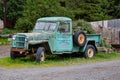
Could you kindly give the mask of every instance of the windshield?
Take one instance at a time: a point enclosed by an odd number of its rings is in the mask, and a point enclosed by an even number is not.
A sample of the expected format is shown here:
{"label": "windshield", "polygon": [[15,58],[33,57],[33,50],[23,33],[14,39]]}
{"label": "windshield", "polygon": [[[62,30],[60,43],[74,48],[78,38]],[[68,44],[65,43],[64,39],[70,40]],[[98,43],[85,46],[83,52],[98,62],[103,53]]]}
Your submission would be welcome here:
{"label": "windshield", "polygon": [[54,31],[56,27],[56,24],[58,23],[54,22],[40,22],[40,21],[36,23],[35,26],[34,30],[38,30],[49,31]]}

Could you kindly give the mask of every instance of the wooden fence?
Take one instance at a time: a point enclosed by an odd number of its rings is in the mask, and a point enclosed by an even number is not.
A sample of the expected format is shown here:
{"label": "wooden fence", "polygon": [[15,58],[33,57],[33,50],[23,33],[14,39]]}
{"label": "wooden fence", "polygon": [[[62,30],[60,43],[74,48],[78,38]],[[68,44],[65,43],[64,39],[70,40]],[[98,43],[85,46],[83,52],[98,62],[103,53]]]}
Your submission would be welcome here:
{"label": "wooden fence", "polygon": [[96,32],[97,33],[101,34],[103,39],[105,39],[108,43],[115,44],[120,44],[120,19],[115,19],[113,20],[106,20],[102,21],[90,22],[93,27],[93,28]]}

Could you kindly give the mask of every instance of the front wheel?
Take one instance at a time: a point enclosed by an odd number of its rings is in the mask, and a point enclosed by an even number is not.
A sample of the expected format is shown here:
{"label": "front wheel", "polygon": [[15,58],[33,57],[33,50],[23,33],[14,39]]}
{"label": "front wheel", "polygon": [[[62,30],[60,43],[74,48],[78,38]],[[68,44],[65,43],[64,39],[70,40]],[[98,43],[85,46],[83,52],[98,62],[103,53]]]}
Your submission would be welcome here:
{"label": "front wheel", "polygon": [[36,62],[43,61],[45,60],[45,49],[43,47],[39,47],[36,54]]}
{"label": "front wheel", "polygon": [[92,58],[96,53],[95,47],[92,45],[87,45],[86,49],[84,54],[85,58]]}

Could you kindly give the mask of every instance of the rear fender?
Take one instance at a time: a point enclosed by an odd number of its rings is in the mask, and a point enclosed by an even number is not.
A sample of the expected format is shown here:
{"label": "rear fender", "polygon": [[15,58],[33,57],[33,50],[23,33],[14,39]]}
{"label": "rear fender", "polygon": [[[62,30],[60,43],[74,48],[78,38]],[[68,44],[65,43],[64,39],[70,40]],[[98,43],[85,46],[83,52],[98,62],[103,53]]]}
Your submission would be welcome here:
{"label": "rear fender", "polygon": [[95,47],[96,53],[98,51],[97,48],[96,44],[94,40],[89,40],[91,41],[88,41],[87,45],[93,45]]}
{"label": "rear fender", "polygon": [[95,49],[97,53],[97,48],[94,40],[89,40],[88,42],[87,40],[85,44],[82,48],[81,46],[79,50],[81,51],[79,52],[85,52],[85,50],[87,46],[88,45],[92,45],[96,48]]}

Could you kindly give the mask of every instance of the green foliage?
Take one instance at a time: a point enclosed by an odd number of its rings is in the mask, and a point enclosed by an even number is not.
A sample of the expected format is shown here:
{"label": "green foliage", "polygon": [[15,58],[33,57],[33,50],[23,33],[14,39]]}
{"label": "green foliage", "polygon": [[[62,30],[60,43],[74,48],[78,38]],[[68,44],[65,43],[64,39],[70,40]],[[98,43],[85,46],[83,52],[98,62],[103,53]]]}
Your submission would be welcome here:
{"label": "green foliage", "polygon": [[[6,11],[7,9],[6,13],[7,11],[6,16],[7,26],[4,26],[7,27],[9,26],[10,28],[12,26],[13,28],[15,24],[17,19],[21,17],[22,15],[23,8],[25,3],[26,3],[26,0],[6,0]],[[3,19],[4,16],[3,13],[3,9],[4,5],[3,7],[4,2],[3,4],[4,0],[0,0],[0,17],[3,21],[4,17]],[[11,24],[13,25],[10,25]]]}
{"label": "green foliage", "polygon": [[28,18],[26,17],[27,18],[23,17],[25,18],[19,18],[17,21],[16,27],[14,27],[18,30],[20,31],[18,32],[28,32],[25,30],[30,30],[34,27],[32,27],[34,23],[30,22]]}
{"label": "green foliage", "polygon": [[2,0],[0,0],[0,20],[3,16],[3,7],[2,9],[3,4]]}
{"label": "green foliage", "polygon": [[4,28],[2,32],[2,34],[10,34],[10,30],[6,28]]}
{"label": "green foliage", "polygon": [[54,16],[71,16],[70,13],[71,12],[69,12],[63,7],[61,7],[59,3],[55,0],[45,0],[47,1],[41,0],[34,0],[36,1],[31,0],[27,0],[26,5],[24,8],[23,15],[23,17],[19,19],[18,20],[16,26],[16,27],[19,31],[20,27],[22,29],[32,29],[34,25],[36,20],[41,17]]}
{"label": "green foliage", "polygon": [[25,3],[26,0],[7,0],[7,19],[10,20],[8,19],[15,20],[16,20],[22,16],[23,7]]}
{"label": "green foliage", "polygon": [[108,43],[107,42],[105,39],[102,39],[100,45],[100,46],[110,48],[110,44]]}
{"label": "green foliage", "polygon": [[3,43],[9,42],[7,38],[1,38],[0,36],[0,45]]}
{"label": "green foliage", "polygon": [[112,17],[113,16],[116,18],[120,18],[120,0],[114,0],[114,4],[110,7],[112,7],[114,6],[113,10],[114,9],[110,14],[112,13]]}
{"label": "green foliage", "polygon": [[[16,24],[16,28],[19,30],[20,28],[27,29],[32,29],[35,23],[36,19],[41,18],[39,17],[54,16],[66,16],[71,18],[75,20],[82,19],[86,20],[87,21],[95,21],[109,19],[116,18],[120,18],[120,0],[73,0],[75,1],[71,0],[7,0],[7,20],[12,21]],[[3,0],[0,0],[0,18],[3,19]],[[23,31],[25,30],[20,30]],[[63,5],[64,3],[64,7]],[[17,25],[16,23],[17,21]],[[63,3],[60,3],[61,2]],[[13,25],[14,27],[14,24]]]}
{"label": "green foliage", "polygon": [[87,21],[95,21],[107,19],[110,19],[112,17],[108,16],[109,15],[105,12],[109,11],[107,9],[103,10],[105,8],[102,8],[102,5],[107,5],[102,3],[104,2],[102,1],[107,1],[105,0],[101,1],[103,0],[76,0],[73,2],[72,0],[68,0],[66,1],[67,3],[67,8],[71,10],[72,10],[73,13],[76,19],[83,19]]}
{"label": "green foliage", "polygon": [[77,23],[77,26],[73,28],[75,32],[77,30],[81,30],[85,31],[89,34],[95,33],[94,29],[92,28],[91,24],[83,20],[79,20]]}

